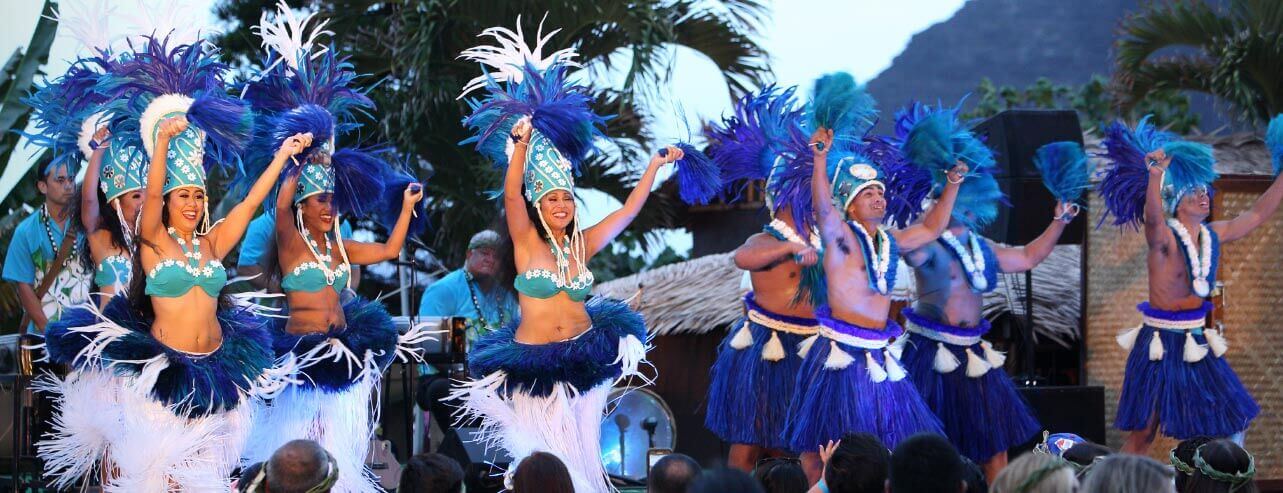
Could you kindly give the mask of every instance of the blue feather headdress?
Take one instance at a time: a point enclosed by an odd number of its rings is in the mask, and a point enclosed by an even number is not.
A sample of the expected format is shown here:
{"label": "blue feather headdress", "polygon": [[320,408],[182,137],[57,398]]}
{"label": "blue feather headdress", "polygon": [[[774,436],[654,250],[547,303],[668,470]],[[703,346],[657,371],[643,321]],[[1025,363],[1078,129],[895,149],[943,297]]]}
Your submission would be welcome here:
{"label": "blue feather headdress", "polygon": [[767,203],[772,215],[787,207],[799,229],[809,229],[813,225],[810,188],[812,154],[805,131],[801,125],[803,113],[794,100],[795,88],[782,89],[770,84],[757,93],[746,95],[736,102],[733,114],[706,128],[705,135],[709,142],[709,154],[720,169],[723,186],[739,186],[733,197],[739,197],[745,187],[754,180],[765,180]]}
{"label": "blue feather headdress", "polygon": [[1283,115],[1277,115],[1271,119],[1267,128],[1265,141],[1272,156],[1272,170],[1274,175],[1278,176],[1283,169]]}
{"label": "blue feather headdress", "polygon": [[92,152],[90,141],[99,127],[109,125],[111,110],[108,105],[113,99],[96,90],[104,70],[111,63],[101,56],[74,61],[64,75],[52,80],[46,78],[36,85],[30,95],[21,100],[32,109],[33,133],[21,133],[34,144],[50,149],[52,157],[50,169],[66,166],[70,175],[76,175],[80,165]]}
{"label": "blue feather headdress", "polygon": [[906,158],[892,139],[879,136],[872,136],[865,139],[862,151],[872,162],[882,169],[885,176],[886,224],[892,225],[898,228],[904,228],[916,221],[921,214],[924,201],[929,198],[934,186],[930,172],[914,164]]}
{"label": "blue feather headdress", "polygon": [[994,176],[997,168],[993,153],[958,117],[960,105],[952,108],[932,107],[914,101],[896,114],[896,139],[905,157],[915,165],[930,172],[934,185],[933,196],[938,196],[943,190],[947,177],[946,173],[959,161],[965,162],[970,169],[959,190],[952,213],[952,218],[972,230],[982,229],[996,219],[1000,205],[1007,205],[1007,201]]}
{"label": "blue feather headdress", "polygon": [[1089,182],[1089,161],[1080,144],[1076,142],[1062,141],[1044,145],[1035,152],[1034,163],[1042,176],[1044,184],[1056,199],[1067,204],[1078,204],[1084,192],[1092,187]]}
{"label": "blue feather headdress", "polygon": [[[295,203],[315,193],[332,193],[334,209],[340,213],[360,216],[376,212],[376,219],[387,228],[394,224],[399,214],[387,218],[381,215],[384,194],[392,195],[385,185],[394,168],[384,157],[391,157],[393,150],[385,146],[338,148],[337,138],[355,131],[358,117],[368,116],[374,105],[364,89],[356,86],[358,76],[346,57],[339,56],[334,48],[320,45],[316,39],[331,32],[323,30],[327,21],[312,22],[316,13],[297,15],[281,2],[274,17],[264,13],[257,28],[267,52],[263,71],[242,86],[242,95],[260,114],[262,131],[257,135],[249,151],[250,163],[238,180],[238,187],[244,188],[257,179],[283,143],[292,135],[310,132],[313,143],[293,158],[280,177],[282,181],[307,169],[328,176],[328,180],[315,183],[300,182],[304,191],[296,195]],[[402,185],[395,192],[397,213],[400,209]]]}
{"label": "blue feather headdress", "polygon": [[[120,69],[112,71],[112,78],[99,87],[129,99],[127,117],[139,121],[142,143],[149,156],[153,152],[155,131],[163,119],[173,114],[184,113],[192,126],[203,136],[203,152],[197,152],[205,171],[217,166],[226,168],[239,167],[241,153],[248,143],[253,127],[253,115],[247,104],[226,94],[222,78],[227,70],[227,66],[218,61],[214,52],[203,44],[177,45],[171,48],[167,37],[162,39],[147,37],[145,45],[120,62]],[[191,142],[195,146],[202,146],[199,142]]]}
{"label": "blue feather headdress", "polygon": [[809,129],[827,128],[835,132],[835,141],[849,140],[855,142],[861,140],[876,122],[876,103],[855,80],[849,73],[839,72],[823,76],[815,81],[807,111],[809,115]]}
{"label": "blue feather headdress", "polygon": [[[1210,146],[1182,141],[1172,134],[1158,129],[1149,122],[1151,116],[1146,115],[1133,130],[1121,122],[1115,122],[1105,128],[1103,144],[1108,165],[1103,179],[1098,185],[1098,190],[1104,200],[1108,214],[1114,217],[1112,222],[1116,226],[1131,225],[1137,229],[1143,220],[1146,188],[1149,180],[1148,165],[1145,161],[1146,154],[1162,148],[1172,160],[1164,176],[1164,198],[1169,214],[1173,211],[1183,195],[1194,190],[1210,187],[1217,175],[1214,169],[1214,160]],[[1106,216],[1102,215],[1100,224],[1104,223]]]}

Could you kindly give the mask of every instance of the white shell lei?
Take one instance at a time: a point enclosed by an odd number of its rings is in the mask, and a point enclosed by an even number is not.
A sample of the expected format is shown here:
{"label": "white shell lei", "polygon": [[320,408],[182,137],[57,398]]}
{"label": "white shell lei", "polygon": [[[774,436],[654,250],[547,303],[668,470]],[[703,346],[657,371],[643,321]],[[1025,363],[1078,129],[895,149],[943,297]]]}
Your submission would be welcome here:
{"label": "white shell lei", "polygon": [[870,258],[873,266],[876,290],[883,295],[887,295],[890,291],[887,281],[887,273],[890,267],[890,241],[884,228],[878,227],[877,230],[880,247],[876,252],[872,237],[858,221],[849,221],[853,228],[860,233],[858,236]]}
{"label": "white shell lei", "polygon": [[1172,228],[1185,251],[1192,280],[1192,288],[1195,294],[1201,297],[1206,297],[1210,295],[1210,288],[1209,277],[1211,273],[1212,243],[1211,235],[1206,225],[1200,224],[1200,240],[1198,250],[1196,248],[1188,230],[1177,219],[1168,219],[1168,225]]}
{"label": "white shell lei", "polygon": [[780,219],[773,219],[769,224],[770,227],[785,237],[786,240],[790,242],[804,245],[808,245],[818,250],[821,249],[821,240],[819,236],[813,233],[811,234],[809,242],[803,240],[796,230]]}
{"label": "white shell lei", "polygon": [[186,240],[179,236],[173,227],[168,227],[167,231],[179,244],[187,261],[181,262],[175,259],[164,259],[157,263],[148,273],[149,277],[155,277],[161,268],[169,266],[177,266],[182,268],[194,277],[212,277],[214,273],[214,267],[222,268],[221,260],[211,258],[203,267],[199,266],[203,256],[200,250],[200,239],[195,237],[192,240],[193,249],[189,251],[186,247]]}
{"label": "white shell lei", "polygon": [[985,275],[986,265],[983,250],[977,235],[973,232],[969,232],[970,253],[949,230],[945,230],[940,236],[957,256],[968,276],[970,284],[978,291],[982,292],[988,289],[988,280]]}

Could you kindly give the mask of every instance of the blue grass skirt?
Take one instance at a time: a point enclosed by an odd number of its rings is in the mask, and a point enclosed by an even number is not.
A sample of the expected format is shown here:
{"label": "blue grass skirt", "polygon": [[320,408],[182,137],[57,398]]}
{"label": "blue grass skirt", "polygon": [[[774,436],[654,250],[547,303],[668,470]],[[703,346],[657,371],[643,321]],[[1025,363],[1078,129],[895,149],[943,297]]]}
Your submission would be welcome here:
{"label": "blue grass skirt", "polygon": [[101,311],[91,304],[70,309],[47,329],[44,347],[50,361],[68,365],[73,369],[66,379],[44,374],[34,386],[53,395],[62,405],[52,421],[53,432],[37,445],[48,475],[60,489],[82,478],[95,475],[104,452],[109,452],[116,473],[103,488],[109,492],[166,491],[176,486],[186,491],[226,491],[247,435],[254,402],[276,384],[267,320],[249,307],[222,309],[216,314],[224,337],[221,346],[211,353],[197,355],[171,349],[151,336],[151,319],[133,310],[123,294],[113,297]]}
{"label": "blue grass skirt", "polygon": [[1182,311],[1166,311],[1153,308],[1146,302],[1137,306],[1146,319],[1142,326],[1125,332],[1118,338],[1121,345],[1130,350],[1115,423],[1115,428],[1126,431],[1146,430],[1151,417],[1156,418],[1163,434],[1181,440],[1200,435],[1226,437],[1244,431],[1261,410],[1223,356],[1226,348],[1223,336],[1217,330],[1201,328],[1211,306],[1209,302],[1199,309]]}
{"label": "blue grass skirt", "polygon": [[397,354],[399,335],[394,322],[382,304],[359,297],[352,297],[342,305],[346,327],[333,327],[325,332],[297,335],[286,332],[287,318],[274,318],[272,326],[272,348],[278,358],[292,354],[300,363],[297,385],[329,392],[340,392],[363,379],[366,372],[382,373],[391,365]]}
{"label": "blue grass skirt", "polygon": [[755,303],[753,293],[744,296],[746,315],[724,339],[719,347],[716,361],[712,367],[705,424],[707,428],[726,442],[759,446],[771,449],[788,449],[788,443],[784,435],[788,406],[797,387],[797,375],[803,359],[797,353],[798,345],[806,338],[816,333],[817,322],[813,319],[778,315],[764,309]]}
{"label": "blue grass skirt", "polygon": [[486,445],[502,448],[513,458],[513,466],[534,452],[545,451],[556,455],[568,468],[576,492],[613,492],[604,469],[599,440],[601,423],[610,391],[618,379],[640,375],[639,366],[644,364],[648,338],[642,317],[621,301],[597,297],[584,304],[592,323],[591,328],[575,338],[546,344],[522,344],[513,340],[519,321],[481,337],[469,355],[469,365],[473,378],[456,385],[448,399],[460,401],[457,423],[478,421],[481,429],[476,439]]}
{"label": "blue grass skirt", "polygon": [[969,328],[946,325],[918,315],[907,307],[902,312],[907,318],[908,342],[904,349],[903,361],[911,379],[924,400],[942,422],[946,435],[961,453],[977,463],[984,463],[995,455],[1027,441],[1042,429],[1029,406],[1002,368],[1004,357],[980,338],[990,330],[989,320],[983,320],[979,326]]}
{"label": "blue grass skirt", "polygon": [[850,433],[864,432],[879,437],[888,448],[915,434],[927,432],[944,435],[941,423],[927,406],[895,356],[898,346],[891,344],[903,334],[903,328],[889,319],[884,330],[863,328],[832,318],[827,306],[816,309],[821,334],[801,343],[803,361],[796,381],[798,389],[790,403],[786,431],[791,451],[800,453],[816,451],[821,445]]}

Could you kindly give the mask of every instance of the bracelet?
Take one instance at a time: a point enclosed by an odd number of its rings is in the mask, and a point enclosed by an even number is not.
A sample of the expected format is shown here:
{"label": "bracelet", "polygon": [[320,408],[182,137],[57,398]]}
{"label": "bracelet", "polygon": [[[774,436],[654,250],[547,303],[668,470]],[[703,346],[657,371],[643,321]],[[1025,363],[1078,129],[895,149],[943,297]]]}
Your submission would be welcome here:
{"label": "bracelet", "polygon": [[959,175],[958,181],[955,181],[949,176],[951,172],[946,172],[946,178],[949,184],[962,184],[965,179],[965,175]]}

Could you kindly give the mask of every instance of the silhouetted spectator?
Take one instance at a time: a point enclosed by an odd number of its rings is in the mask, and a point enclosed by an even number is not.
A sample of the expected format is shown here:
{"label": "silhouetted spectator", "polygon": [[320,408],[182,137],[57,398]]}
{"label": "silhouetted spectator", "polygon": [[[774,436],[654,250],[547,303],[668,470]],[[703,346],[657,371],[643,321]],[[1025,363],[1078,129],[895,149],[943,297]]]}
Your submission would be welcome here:
{"label": "silhouetted spectator", "polygon": [[701,466],[692,458],[683,454],[669,454],[659,459],[650,469],[647,479],[647,492],[652,493],[685,493],[689,484],[701,473]]}
{"label": "silhouetted spectator", "polygon": [[459,463],[451,458],[438,453],[424,453],[412,457],[407,463],[402,471],[397,493],[460,493],[463,488],[464,472]]}
{"label": "silhouetted spectator", "polygon": [[564,463],[555,455],[545,452],[536,452],[522,460],[515,470],[512,483],[514,493],[574,493],[574,487],[568,470]]}
{"label": "silhouetted spectator", "polygon": [[891,455],[887,492],[892,493],[936,493],[965,492],[966,486],[964,479],[965,470],[957,450],[942,436],[931,434],[917,434],[899,443]]}

